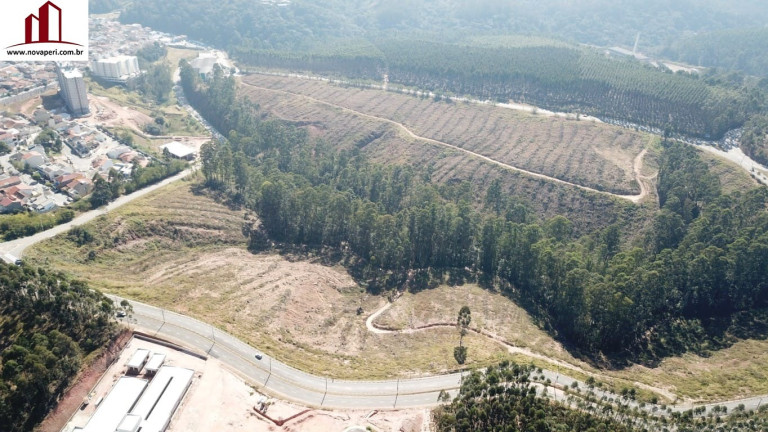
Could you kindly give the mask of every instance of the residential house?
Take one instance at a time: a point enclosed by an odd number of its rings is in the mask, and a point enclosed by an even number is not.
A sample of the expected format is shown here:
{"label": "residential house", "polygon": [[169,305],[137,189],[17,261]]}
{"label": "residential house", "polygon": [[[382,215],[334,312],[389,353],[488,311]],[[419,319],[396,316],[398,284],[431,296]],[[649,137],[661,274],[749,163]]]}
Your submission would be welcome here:
{"label": "residential house", "polygon": [[119,155],[118,159],[123,162],[126,163],[130,163],[134,161],[139,155],[137,152],[133,151],[129,152],[127,152],[120,155]]}
{"label": "residential house", "polygon": [[65,174],[58,176],[54,179],[54,187],[61,188],[67,186],[71,182],[81,179],[85,178],[84,174],[77,172],[75,173]]}
{"label": "residential house", "polygon": [[91,166],[95,169],[99,170],[101,172],[107,173],[115,164],[109,158],[101,156],[97,158],[92,161]]}
{"label": "residential house", "polygon": [[13,177],[3,178],[5,179],[0,179],[0,190],[13,186],[15,186],[21,184],[21,178],[17,176],[11,176]]}
{"label": "residential house", "polygon": [[126,146],[122,146],[112,149],[107,152],[107,156],[112,159],[118,159],[120,155],[131,151],[131,148]]}
{"label": "residential house", "polygon": [[23,210],[23,206],[21,202],[17,200],[5,197],[0,200],[0,213],[14,213]]}
{"label": "residential house", "polygon": [[54,200],[44,196],[42,196],[30,201],[29,206],[32,210],[39,213],[45,213],[54,210],[59,207]]}
{"label": "residential house", "polygon": [[51,163],[39,166],[38,170],[45,178],[53,182],[55,178],[59,176],[72,173],[71,169],[57,164],[49,164]]}
{"label": "residential house", "polygon": [[22,184],[13,186],[0,190],[0,192],[6,197],[13,199],[17,199],[24,203],[28,200],[36,195],[36,192],[34,188],[25,184]]}
{"label": "residential house", "polygon": [[81,178],[70,182],[61,190],[74,198],[78,198],[83,197],[91,193],[93,189],[93,182],[90,180],[85,178]]}
{"label": "residential house", "polygon": [[33,169],[36,169],[43,165],[47,162],[45,156],[36,151],[31,151],[22,155],[21,159],[25,167]]}

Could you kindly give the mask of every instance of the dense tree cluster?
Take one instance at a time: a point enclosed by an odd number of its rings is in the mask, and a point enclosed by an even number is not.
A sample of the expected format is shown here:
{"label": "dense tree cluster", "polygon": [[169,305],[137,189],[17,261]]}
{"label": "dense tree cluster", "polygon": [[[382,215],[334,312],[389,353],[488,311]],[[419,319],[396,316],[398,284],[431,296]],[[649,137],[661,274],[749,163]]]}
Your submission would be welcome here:
{"label": "dense tree cluster", "polygon": [[285,123],[263,120],[255,107],[235,97],[233,80],[219,74],[208,88],[200,86],[188,71],[183,74],[187,94],[221,130],[231,130],[229,142],[208,143],[202,150],[203,173],[209,186],[223,190],[259,214],[262,226],[251,233],[253,247],[265,247],[267,238],[286,244],[328,247],[351,252],[365,264],[361,277],[373,288],[401,287],[412,271],[476,275],[484,283],[493,284],[525,305],[546,328],[590,354],[636,351],[658,356],[695,347],[696,336],[705,333],[709,321],[733,317],[768,305],[768,286],[762,278],[768,268],[768,192],[764,188],[723,196],[718,181],[692,147],[666,142],[661,158],[658,191],[662,205],[643,244],[622,246],[624,222],[576,239],[571,222],[561,215],[542,222],[533,220],[521,202],[505,199],[492,184],[481,209],[468,183],[436,187],[419,168],[398,166],[384,167],[372,164],[354,152],[335,152],[323,143],[310,140],[304,131]]}
{"label": "dense tree cluster", "polygon": [[62,148],[62,141],[58,133],[54,130],[46,127],[43,131],[38,134],[34,141],[34,144],[43,146],[47,152],[54,153],[60,153]]}
{"label": "dense tree cluster", "polygon": [[163,161],[153,161],[144,168],[138,164],[134,164],[131,175],[129,179],[124,178],[122,174],[116,170],[111,169],[106,180],[98,174],[93,177],[94,189],[89,199],[93,208],[99,207],[108,203],[124,194],[129,194],[137,190],[161,181],[182,171],[188,167],[188,163],[184,161],[175,159]]}
{"label": "dense tree cluster", "polygon": [[19,267],[0,263],[0,361],[2,365],[0,385],[0,422],[4,431],[14,432],[31,430],[50,410],[80,368],[83,358],[106,344],[116,331],[116,325],[111,319],[113,309],[112,302],[101,294],[87,287],[83,282],[70,280],[62,274],[49,272],[25,266]]}
{"label": "dense tree cluster", "polygon": [[[525,33],[538,33],[529,29],[532,24],[572,14],[581,16],[587,9],[604,16],[622,15],[635,9],[635,19],[645,11],[661,9],[647,25],[657,25],[668,12],[669,5],[626,2],[595,2],[588,7],[580,4],[576,7],[561,1],[532,2],[525,8],[498,0],[485,0],[480,4],[463,0],[441,0],[439,5],[431,5],[422,0],[383,2],[373,5],[340,0],[319,2],[313,0],[295,1],[286,7],[232,0],[223,3],[195,2],[134,2],[120,18],[125,22],[140,22],[162,30],[190,35],[228,50],[242,62],[260,67],[300,70],[366,80],[379,80],[387,73],[390,82],[434,91],[505,101],[512,99],[555,110],[569,110],[646,125],[698,137],[719,139],[727,131],[743,125],[750,115],[765,109],[765,96],[751,85],[716,85],[693,76],[674,74],[632,61],[608,59],[596,50],[560,42],[527,46],[479,43],[478,35],[498,34],[509,28],[523,27]],[[716,2],[700,3],[684,9],[687,16],[700,13],[705,28],[721,28],[717,20],[727,22],[732,11],[720,10]],[[596,25],[578,27],[597,28],[616,24],[612,19],[603,19]],[[545,30],[547,35],[566,27],[565,23]],[[521,19],[529,13],[542,14],[536,19]],[[717,18],[709,15],[710,8],[719,10]],[[393,39],[393,29],[400,29],[399,39]],[[545,13],[550,7],[558,13]],[[674,4],[681,7],[689,0]],[[654,29],[654,38],[661,29]]]}
{"label": "dense tree cluster", "polygon": [[745,126],[743,134],[740,140],[740,147],[748,156],[762,164],[768,165],[768,116],[763,115],[761,116],[756,116],[750,119]]}
{"label": "dense tree cluster", "polygon": [[167,47],[159,42],[154,42],[143,47],[137,51],[136,55],[142,64],[141,66],[143,67],[149,64],[154,63],[163,58],[167,55]]}
{"label": "dense tree cluster", "polygon": [[537,395],[537,389],[530,381],[530,376],[535,373],[534,368],[506,362],[494,367],[489,367],[485,373],[475,371],[463,379],[459,394],[453,402],[434,411],[433,416],[438,431],[448,432],[483,431],[494,432],[527,431],[546,432],[553,431],[629,432],[637,429],[622,424],[607,416],[600,416],[569,408]]}
{"label": "dense tree cluster", "polygon": [[390,82],[446,93],[466,94],[505,102],[510,99],[529,103],[553,110],[569,110],[663,128],[667,127],[684,134],[706,137],[720,137],[727,131],[743,124],[749,115],[762,108],[762,97],[754,99],[748,90],[737,91],[723,86],[713,86],[695,77],[670,74],[635,62],[607,58],[591,50],[568,47],[539,46],[514,48],[465,46],[455,44],[389,40],[378,43],[386,58]]}
{"label": "dense tree cluster", "polygon": [[57,225],[71,221],[76,214],[73,210],[65,208],[49,213],[39,213],[27,212],[11,215],[3,215],[0,219],[0,235],[5,240],[10,240],[35,234],[35,233],[49,229]]}
{"label": "dense tree cluster", "polygon": [[[574,2],[570,0],[414,0],[394,0],[373,2],[360,0],[294,0],[287,6],[241,0],[214,2],[198,0],[156,2],[148,0],[131,1],[121,19],[125,22],[138,22],[160,30],[189,36],[227,49],[236,45],[261,49],[298,49],[331,38],[377,37],[388,33],[408,34],[435,39],[456,41],[470,34],[516,34],[554,35],[563,39],[604,46],[622,45],[632,47],[637,33],[641,33],[641,49],[660,47],[685,35],[724,29],[762,26],[768,18],[761,0],[742,0],[736,4],[719,0],[651,0],[640,2],[633,0],[592,0],[588,2]],[[95,3],[116,4],[119,0],[91,0],[92,10]]]}
{"label": "dense tree cluster", "polygon": [[768,55],[765,49],[768,44],[768,29],[761,27],[743,28],[739,28],[703,33],[677,41],[665,49],[663,54],[670,58],[694,65],[740,71],[751,75],[762,76],[768,76]]}
{"label": "dense tree cluster", "polygon": [[166,103],[169,99],[173,84],[171,67],[164,63],[160,62],[151,64],[147,66],[147,70],[140,77],[137,84],[138,89],[146,96],[150,98],[159,104]]}

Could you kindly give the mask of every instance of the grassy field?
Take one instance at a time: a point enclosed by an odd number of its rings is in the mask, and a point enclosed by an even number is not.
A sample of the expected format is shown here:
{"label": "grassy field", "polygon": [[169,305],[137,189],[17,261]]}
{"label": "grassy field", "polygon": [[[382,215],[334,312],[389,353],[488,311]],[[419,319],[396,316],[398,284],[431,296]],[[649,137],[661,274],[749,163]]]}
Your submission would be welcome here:
{"label": "grassy field", "polygon": [[[534,351],[575,366],[586,372],[602,375],[598,379],[616,388],[629,385],[635,382],[651,387],[659,388],[685,399],[702,400],[714,400],[768,393],[768,341],[751,339],[739,341],[729,348],[711,352],[707,357],[690,354],[666,359],[658,367],[650,368],[636,365],[620,370],[599,370],[574,357],[557,342],[535,325],[528,314],[513,302],[503,296],[471,285],[462,287],[442,287],[413,294],[406,294],[377,319],[376,323],[389,327],[404,329],[418,327],[437,322],[455,322],[458,309],[467,304],[472,312],[472,325],[497,335],[517,346],[529,348]],[[579,376],[579,371],[569,374]]]}
{"label": "grassy field", "polygon": [[[634,177],[633,160],[647,144],[649,139],[647,135],[617,127],[588,121],[578,121],[540,115],[532,115],[509,109],[477,104],[436,102],[429,98],[422,98],[370,89],[347,88],[318,81],[258,75],[251,75],[243,79],[244,83],[306,96],[367,114],[392,120],[403,124],[418,135],[448,143],[489,157],[503,163],[591,188],[621,194],[636,194],[640,191]],[[274,98],[280,98],[281,94],[267,92],[245,86],[245,92],[254,95],[263,106],[272,106]],[[295,110],[298,106],[288,106]]]}
{"label": "grassy field", "polygon": [[745,191],[753,188],[758,185],[757,181],[754,179],[744,170],[736,168],[732,162],[724,160],[702,150],[699,154],[702,158],[709,166],[712,172],[719,176],[722,188],[727,194],[736,191]]}

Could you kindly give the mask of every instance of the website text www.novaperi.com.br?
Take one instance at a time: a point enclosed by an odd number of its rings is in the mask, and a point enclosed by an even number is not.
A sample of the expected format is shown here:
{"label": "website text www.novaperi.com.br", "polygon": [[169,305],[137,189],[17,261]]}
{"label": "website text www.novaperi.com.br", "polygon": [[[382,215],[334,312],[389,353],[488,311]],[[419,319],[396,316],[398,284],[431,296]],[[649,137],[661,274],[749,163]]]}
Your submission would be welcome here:
{"label": "website text www.novaperi.com.br", "polygon": [[74,55],[79,55],[83,54],[83,50],[78,49],[70,50],[61,50],[57,49],[49,50],[36,50],[32,49],[26,50],[14,50],[8,49],[6,51],[8,55],[15,56],[27,56],[31,55],[42,56],[51,56]]}

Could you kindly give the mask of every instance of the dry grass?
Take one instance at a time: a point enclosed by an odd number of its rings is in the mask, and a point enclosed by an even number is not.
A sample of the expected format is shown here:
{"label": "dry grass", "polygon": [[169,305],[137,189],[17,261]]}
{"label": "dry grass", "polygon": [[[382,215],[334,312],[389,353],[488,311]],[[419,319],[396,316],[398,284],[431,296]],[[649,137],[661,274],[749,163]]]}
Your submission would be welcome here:
{"label": "dry grass", "polygon": [[[421,335],[373,335],[365,327],[366,314],[356,315],[359,305],[369,314],[386,302],[383,298],[366,295],[343,268],[326,266],[312,260],[294,261],[276,254],[251,254],[245,248],[245,239],[241,233],[244,215],[243,211],[231,210],[207,197],[193,194],[188,183],[182,181],[122,208],[86,226],[98,240],[80,247],[62,235],[28,250],[25,259],[34,264],[44,264],[87,280],[93,286],[109,292],[158,305],[202,319],[230,332],[284,361],[307,371],[342,378],[379,378],[445,372],[457,367],[452,353],[459,337],[454,329],[448,329]],[[475,367],[495,363],[507,355],[503,348],[482,337],[472,336],[464,340],[470,350],[468,366]],[[87,259],[91,249],[97,252],[96,260]]]}
{"label": "dry grass", "polygon": [[[575,366],[586,372],[602,375],[601,380],[617,388],[635,383],[663,389],[685,399],[708,401],[751,396],[768,393],[768,341],[751,339],[738,342],[729,348],[713,352],[706,358],[691,353],[666,359],[658,367],[650,368],[635,365],[621,370],[599,370],[574,357],[547,334],[538,328],[526,312],[506,297],[489,292],[473,285],[461,287],[442,287],[413,294],[406,294],[376,320],[378,324],[405,329],[438,322],[454,322],[459,308],[467,304],[472,312],[472,324],[493,333],[518,346],[529,348],[534,351]],[[539,360],[522,357],[524,361],[551,368],[555,367]],[[585,377],[584,373],[568,371],[569,375],[579,378]]]}
{"label": "dry grass", "polygon": [[698,153],[704,161],[708,164],[711,171],[719,177],[723,191],[727,193],[738,191],[742,192],[757,187],[758,183],[745,170],[741,169],[731,162],[723,160],[707,152],[701,151]]}

